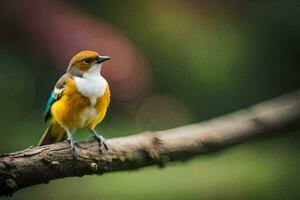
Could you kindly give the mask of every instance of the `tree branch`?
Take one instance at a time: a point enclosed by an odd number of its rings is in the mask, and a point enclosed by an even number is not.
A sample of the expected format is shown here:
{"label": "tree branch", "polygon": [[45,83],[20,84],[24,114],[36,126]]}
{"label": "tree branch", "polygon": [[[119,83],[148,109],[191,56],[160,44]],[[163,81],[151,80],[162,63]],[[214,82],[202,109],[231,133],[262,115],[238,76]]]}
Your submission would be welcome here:
{"label": "tree branch", "polygon": [[286,95],[232,114],[196,124],[190,125],[168,130],[152,132],[148,132],[126,137],[111,139],[107,141],[109,151],[100,154],[97,142],[88,143],[83,141],[77,149],[78,153],[78,158],[74,159],[68,144],[64,143],[60,143],[39,147],[27,149],[19,152],[1,155],[0,160],[0,195],[10,195],[17,190],[34,185],[42,183],[46,183],[54,179],[95,174],[101,174],[116,171],[135,169],[151,165],[156,165],[164,166],[166,162],[181,160],[186,160],[198,155],[215,151],[249,141],[255,138],[268,136],[289,129],[294,129],[299,127],[300,115],[300,91],[296,91]]}

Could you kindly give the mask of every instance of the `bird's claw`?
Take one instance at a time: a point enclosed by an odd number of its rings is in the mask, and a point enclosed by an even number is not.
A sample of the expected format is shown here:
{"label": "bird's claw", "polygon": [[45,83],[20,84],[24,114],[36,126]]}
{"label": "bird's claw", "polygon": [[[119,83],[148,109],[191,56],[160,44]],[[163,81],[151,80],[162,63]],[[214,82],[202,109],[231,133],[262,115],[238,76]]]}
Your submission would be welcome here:
{"label": "bird's claw", "polygon": [[96,140],[98,142],[99,146],[99,149],[102,153],[105,149],[107,151],[108,149],[107,144],[105,142],[105,138],[104,140],[103,136],[99,135],[94,133],[94,134],[90,140],[90,142]]}
{"label": "bird's claw", "polygon": [[75,159],[77,156],[76,148],[78,144],[76,141],[75,141],[73,137],[69,137],[65,142],[68,142],[70,145],[72,153]]}

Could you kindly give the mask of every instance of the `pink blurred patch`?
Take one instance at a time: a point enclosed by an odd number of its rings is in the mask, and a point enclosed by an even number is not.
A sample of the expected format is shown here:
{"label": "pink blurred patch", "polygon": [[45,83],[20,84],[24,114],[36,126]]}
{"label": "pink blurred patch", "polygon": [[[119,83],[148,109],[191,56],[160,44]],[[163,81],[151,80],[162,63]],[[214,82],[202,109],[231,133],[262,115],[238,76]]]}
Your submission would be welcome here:
{"label": "pink blurred patch", "polygon": [[41,50],[53,60],[59,70],[63,71],[66,69],[69,59],[76,53],[81,50],[94,50],[101,54],[110,56],[113,58],[104,64],[103,71],[103,75],[107,78],[112,90],[112,97],[118,100],[125,101],[130,101],[150,93],[152,86],[152,78],[146,61],[144,57],[132,43],[123,35],[121,31],[102,20],[94,18],[64,2],[53,0],[39,0],[9,1],[3,0],[0,4],[3,11],[8,19],[25,33],[24,38]]}

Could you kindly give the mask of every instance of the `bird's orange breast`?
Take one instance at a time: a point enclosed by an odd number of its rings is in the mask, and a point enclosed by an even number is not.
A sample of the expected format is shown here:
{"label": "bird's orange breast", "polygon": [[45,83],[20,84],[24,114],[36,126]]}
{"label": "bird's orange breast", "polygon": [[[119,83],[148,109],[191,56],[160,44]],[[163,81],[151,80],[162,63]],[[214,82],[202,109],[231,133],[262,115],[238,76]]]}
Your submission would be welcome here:
{"label": "bird's orange breast", "polygon": [[52,115],[54,119],[60,124],[65,127],[72,128],[82,128],[87,127],[93,129],[102,121],[105,116],[110,100],[110,90],[107,84],[106,91],[103,96],[97,98],[97,101],[95,105],[91,105],[90,99],[82,95],[78,90],[75,83],[73,79],[69,79],[64,90],[62,97],[52,105],[51,110]]}

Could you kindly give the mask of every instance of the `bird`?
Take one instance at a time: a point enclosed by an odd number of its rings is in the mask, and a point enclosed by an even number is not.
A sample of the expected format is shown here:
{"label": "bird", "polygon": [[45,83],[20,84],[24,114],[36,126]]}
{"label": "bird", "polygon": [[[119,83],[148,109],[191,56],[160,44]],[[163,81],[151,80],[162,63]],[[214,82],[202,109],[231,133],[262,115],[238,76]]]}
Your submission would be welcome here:
{"label": "bird", "polygon": [[93,134],[90,140],[95,140],[98,142],[100,151],[108,150],[108,148],[104,138],[95,131],[96,126],[101,123],[105,116],[110,102],[110,92],[109,85],[105,78],[101,74],[102,63],[112,58],[108,56],[100,55],[94,51],[85,50],[79,52],[71,58],[65,74],[62,75],[58,80],[47,102],[44,114],[44,118],[45,122],[48,122],[48,126],[38,144],[40,146],[65,141],[69,143],[73,155],[76,157],[77,155],[76,147],[78,143],[73,136],[77,129],[86,128]]}

